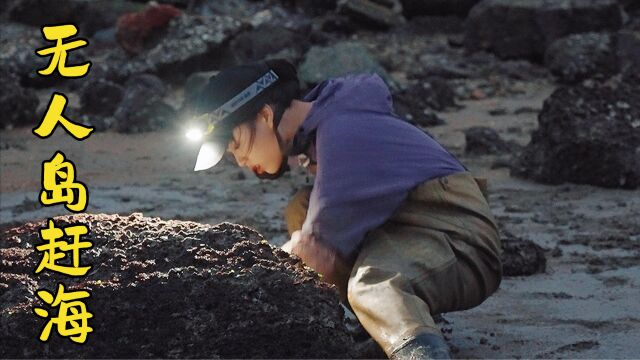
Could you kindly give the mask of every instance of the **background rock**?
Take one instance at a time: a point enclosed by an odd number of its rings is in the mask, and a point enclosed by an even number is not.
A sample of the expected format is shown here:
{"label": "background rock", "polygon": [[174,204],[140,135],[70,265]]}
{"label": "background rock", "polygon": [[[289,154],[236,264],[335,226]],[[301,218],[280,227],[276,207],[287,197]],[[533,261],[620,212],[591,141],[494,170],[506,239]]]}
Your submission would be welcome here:
{"label": "background rock", "polygon": [[572,83],[580,81],[590,77],[607,77],[618,71],[618,61],[616,57],[615,43],[609,33],[583,33],[581,34],[574,34],[554,41],[547,49],[545,55],[545,64],[554,75],[556,75],[561,82]]}
{"label": "background rock", "polygon": [[276,26],[269,24],[265,24],[237,35],[231,40],[229,45],[236,62],[241,63],[262,60],[270,54],[275,54],[283,50],[290,50],[293,54],[292,58],[288,60],[294,64],[298,63],[304,53],[309,47],[308,41],[303,34],[298,33],[280,26]]}
{"label": "background rock", "polygon": [[0,71],[0,111],[3,115],[0,118],[0,128],[16,126],[31,126],[35,127],[38,124],[41,117],[36,112],[39,102],[37,95],[33,90],[24,88],[20,85],[17,77],[6,69],[2,68]]}
{"label": "background rock", "polygon": [[116,38],[121,47],[131,54],[139,54],[143,49],[145,43],[151,35],[155,35],[167,26],[170,20],[180,15],[181,11],[171,5],[157,4],[151,4],[143,10],[139,12],[123,14],[118,20],[117,25]]}
{"label": "background rock", "polygon": [[[138,213],[129,216],[81,214],[54,218],[57,227],[79,223],[87,225],[91,231],[82,239],[93,243],[93,247],[81,251],[81,265],[91,265],[92,269],[85,277],[73,278],[46,270],[34,276],[38,254],[34,254],[33,245],[40,242],[38,229],[45,226],[45,221],[29,223],[2,232],[0,242],[3,264],[0,274],[1,302],[0,357],[131,358],[309,358],[358,357],[357,350],[343,322],[343,315],[335,288],[319,281],[319,276],[304,266],[300,259],[270,245],[254,230],[227,222],[213,226],[193,222],[147,218]],[[48,307],[35,296],[36,289],[43,288],[55,293],[59,281],[69,290],[82,289],[90,291],[91,297],[84,302],[94,317],[88,321],[94,332],[88,335],[89,346],[79,346],[53,331],[47,345],[42,347],[34,330],[47,321],[32,313],[33,306]]]}
{"label": "background rock", "polygon": [[404,13],[406,17],[411,17],[423,15],[452,15],[466,16],[468,12],[479,0],[402,0],[402,4],[404,8]]}
{"label": "background rock", "polygon": [[517,144],[503,140],[493,128],[482,126],[474,126],[464,130],[465,138],[465,153],[472,155],[496,154],[508,152],[517,149]]}
{"label": "background rock", "polygon": [[605,85],[596,83],[589,87],[582,85],[557,89],[544,103],[543,109],[538,118],[538,129],[533,132],[531,141],[525,148],[519,160],[519,165],[514,173],[547,183],[556,184],[566,182],[633,189],[640,186],[640,89],[635,82],[630,79],[622,82]]}
{"label": "background rock", "polygon": [[392,92],[394,108],[399,116],[406,119],[411,123],[422,126],[431,126],[445,124],[444,120],[439,117],[433,112],[434,110],[441,111],[451,107],[456,107],[454,91],[449,86],[445,80],[438,78],[429,78],[431,79],[419,81],[412,85],[406,88]]}
{"label": "background rock", "polygon": [[100,79],[100,80],[89,82],[81,90],[81,94],[82,112],[88,114],[109,115],[113,115],[118,107],[124,95],[124,88],[120,85],[106,80]]}
{"label": "background rock", "polygon": [[229,60],[224,48],[229,39],[244,29],[248,26],[235,19],[224,16],[198,16],[183,14],[170,21],[165,34],[154,43],[150,43],[146,49],[138,55],[130,57],[123,51],[113,51],[98,63],[103,65],[106,78],[113,81],[121,82],[134,74],[149,72],[156,74],[171,81],[184,81],[189,74],[195,71],[204,71],[214,69]]}
{"label": "background rock", "polygon": [[636,31],[624,30],[617,33],[616,38],[616,52],[618,64],[621,69],[632,67],[640,68],[640,30]]}
{"label": "background rock", "polygon": [[338,3],[338,12],[349,16],[352,20],[370,27],[381,29],[386,29],[403,24],[405,21],[402,15],[402,6],[399,0],[340,0]]}
{"label": "background rock", "polygon": [[501,58],[525,58],[541,62],[546,49],[554,40],[576,33],[613,30],[620,29],[623,21],[621,7],[615,0],[559,0],[555,1],[539,0],[483,0],[471,10],[467,19],[466,33],[464,44],[469,51],[486,50],[493,52]]}
{"label": "background rock", "polygon": [[166,94],[167,89],[161,79],[151,74],[141,74],[130,78],[125,85],[125,89],[122,101],[114,115],[116,122],[116,129],[121,132],[140,132],[156,130],[167,127],[175,121],[177,117],[176,111],[169,105],[163,102],[162,98]]}
{"label": "background rock", "polygon": [[365,47],[361,43],[350,41],[341,42],[329,47],[320,47],[314,46],[306,53],[303,61],[298,70],[298,74],[300,81],[309,85],[318,83],[328,78],[340,76],[351,73],[376,73],[384,79],[388,81],[389,77],[385,70],[380,65]]}

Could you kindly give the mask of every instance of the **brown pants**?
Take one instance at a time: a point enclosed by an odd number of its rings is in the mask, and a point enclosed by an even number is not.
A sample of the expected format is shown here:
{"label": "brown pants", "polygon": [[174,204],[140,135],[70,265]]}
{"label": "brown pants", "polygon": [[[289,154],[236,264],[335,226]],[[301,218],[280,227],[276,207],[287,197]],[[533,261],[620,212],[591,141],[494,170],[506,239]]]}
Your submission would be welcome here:
{"label": "brown pants", "polygon": [[[351,270],[337,286],[343,299],[347,298],[349,304],[362,325],[388,356],[410,338],[422,332],[441,334],[431,315],[467,309],[477,306],[498,289],[502,277],[501,244],[496,224],[486,199],[486,184],[483,179],[474,178],[469,172],[462,172],[424,182],[411,190],[407,199],[386,223],[367,234]],[[297,193],[286,208],[285,215],[289,233],[301,229],[308,207],[311,188],[305,187]]]}

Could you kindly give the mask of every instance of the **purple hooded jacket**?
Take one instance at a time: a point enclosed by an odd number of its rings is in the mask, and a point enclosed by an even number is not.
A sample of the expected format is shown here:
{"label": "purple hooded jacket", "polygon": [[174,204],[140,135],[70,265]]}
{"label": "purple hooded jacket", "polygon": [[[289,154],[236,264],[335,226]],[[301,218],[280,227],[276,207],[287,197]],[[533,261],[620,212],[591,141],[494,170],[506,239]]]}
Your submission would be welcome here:
{"label": "purple hooded jacket", "polygon": [[310,234],[334,249],[345,259],[353,259],[367,232],[383,224],[407,197],[411,189],[425,181],[465,170],[464,166],[437,142],[423,131],[401,119],[394,112],[390,91],[384,81],[377,74],[358,74],[330,79],[322,82],[308,92],[303,101],[315,101],[294,138],[291,155],[304,153],[317,162],[317,169],[307,215],[301,231]]}

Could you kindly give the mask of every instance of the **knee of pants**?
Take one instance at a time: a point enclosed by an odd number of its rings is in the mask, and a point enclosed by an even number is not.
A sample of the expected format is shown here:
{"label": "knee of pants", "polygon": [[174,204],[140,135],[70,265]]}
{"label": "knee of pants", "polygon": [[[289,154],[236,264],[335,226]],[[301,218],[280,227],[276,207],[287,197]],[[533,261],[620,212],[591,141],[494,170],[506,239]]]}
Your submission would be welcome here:
{"label": "knee of pants", "polygon": [[410,282],[398,273],[369,266],[358,266],[356,269],[355,264],[351,275],[347,285],[347,299],[353,308],[358,308],[365,307],[374,299],[390,291],[394,293],[413,292]]}
{"label": "knee of pants", "polygon": [[289,202],[284,212],[284,216],[288,231],[290,236],[295,231],[300,230],[305,220],[309,204],[309,200],[312,188],[311,186],[306,186],[298,190]]}

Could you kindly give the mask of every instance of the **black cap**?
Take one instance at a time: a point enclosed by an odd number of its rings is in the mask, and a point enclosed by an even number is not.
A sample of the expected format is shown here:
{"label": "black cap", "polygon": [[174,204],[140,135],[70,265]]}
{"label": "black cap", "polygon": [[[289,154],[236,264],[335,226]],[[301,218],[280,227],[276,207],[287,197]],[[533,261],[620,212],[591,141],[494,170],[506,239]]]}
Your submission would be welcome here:
{"label": "black cap", "polygon": [[[216,141],[228,142],[231,138],[231,133],[233,129],[242,122],[255,115],[256,112],[255,97],[240,106],[232,112],[228,113],[219,109],[224,105],[237,96],[255,82],[269,73],[270,69],[268,65],[263,61],[234,66],[223,70],[216,75],[212,76],[204,87],[198,94],[193,104],[193,112],[198,116],[206,114],[210,116],[204,116],[200,118],[215,122],[215,129],[211,135]],[[216,115],[223,115],[223,119],[218,119]],[[254,96],[257,94],[248,94]]]}

